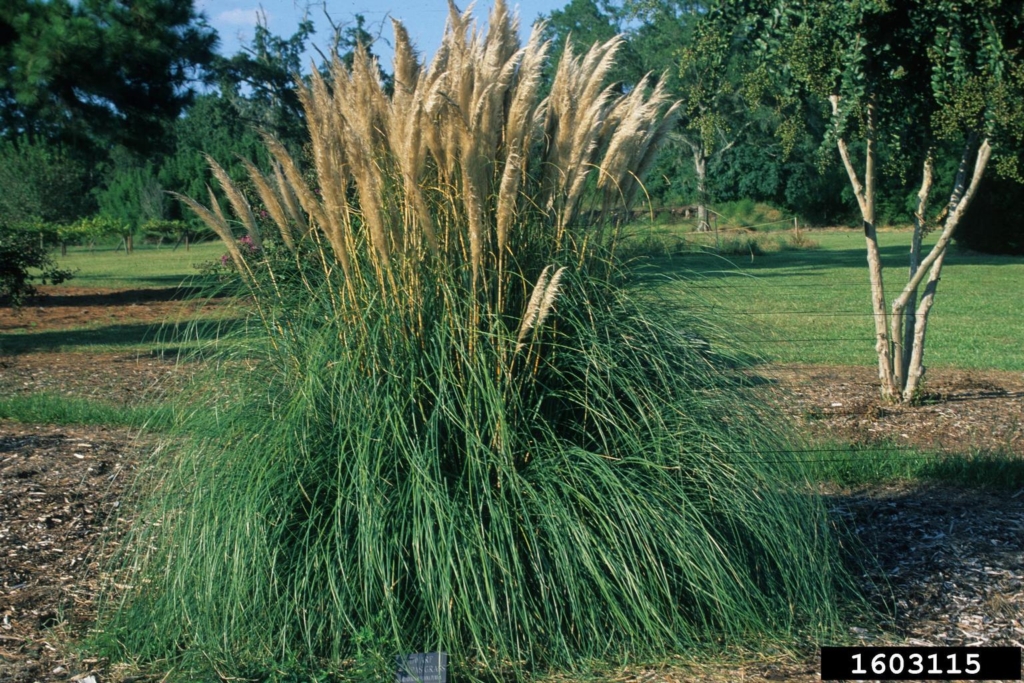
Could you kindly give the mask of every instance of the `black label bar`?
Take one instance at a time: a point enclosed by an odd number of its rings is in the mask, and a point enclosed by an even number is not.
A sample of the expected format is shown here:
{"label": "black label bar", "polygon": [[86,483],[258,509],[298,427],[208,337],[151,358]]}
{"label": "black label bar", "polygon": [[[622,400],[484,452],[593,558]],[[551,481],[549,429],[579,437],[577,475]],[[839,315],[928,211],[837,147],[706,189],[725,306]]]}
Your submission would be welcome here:
{"label": "black label bar", "polygon": [[822,647],[821,652],[821,677],[822,681],[851,680],[1021,680],[1021,647]]}

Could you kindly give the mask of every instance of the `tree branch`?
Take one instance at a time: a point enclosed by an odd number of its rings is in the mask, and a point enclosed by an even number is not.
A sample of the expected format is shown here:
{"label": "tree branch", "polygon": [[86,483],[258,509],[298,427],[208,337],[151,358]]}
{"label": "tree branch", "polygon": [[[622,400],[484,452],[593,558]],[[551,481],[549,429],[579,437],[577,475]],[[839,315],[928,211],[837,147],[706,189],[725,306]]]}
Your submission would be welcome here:
{"label": "tree branch", "polygon": [[987,137],[978,149],[970,184],[964,189],[965,172],[970,153],[970,148],[965,149],[961,163],[961,171],[958,175],[958,181],[951,196],[950,205],[953,207],[946,219],[942,234],[923,261],[904,289],[899,299],[905,306],[911,292],[917,289],[924,277],[926,272],[945,250],[959,221],[972,200],[983,175],[991,154],[991,147]]}
{"label": "tree branch", "polygon": [[[841,158],[846,169],[856,198],[862,213],[862,218],[867,219],[868,209],[863,186],[852,163],[846,142],[842,137],[837,136],[837,145]],[[839,113],[839,95],[831,95],[829,99],[832,109],[833,117],[837,117]]]}

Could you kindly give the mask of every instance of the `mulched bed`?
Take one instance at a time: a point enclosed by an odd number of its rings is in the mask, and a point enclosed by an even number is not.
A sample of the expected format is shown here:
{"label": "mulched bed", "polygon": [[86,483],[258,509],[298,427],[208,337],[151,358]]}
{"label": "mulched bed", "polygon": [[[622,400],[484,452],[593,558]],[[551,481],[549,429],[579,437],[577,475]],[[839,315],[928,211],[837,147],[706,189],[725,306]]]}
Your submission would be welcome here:
{"label": "mulched bed", "polygon": [[227,299],[194,299],[196,291],[187,289],[114,289],[55,286],[38,287],[40,294],[29,299],[21,309],[14,309],[8,306],[0,306],[0,331],[24,331],[35,332],[126,323],[152,323],[188,319],[198,306],[222,307],[231,304]]}
{"label": "mulched bed", "polygon": [[[829,496],[837,514],[845,519],[877,563],[868,570],[871,585],[888,587],[895,601],[895,631],[907,645],[952,646],[1006,645],[1024,647],[1024,490],[1001,495],[943,487],[914,486],[866,490]],[[879,601],[884,594],[877,587],[873,593]]]}
{"label": "mulched bed", "polygon": [[937,368],[928,370],[922,404],[913,406],[890,405],[881,400],[876,368],[843,366],[779,366],[759,367],[756,372],[780,385],[787,393],[789,413],[814,436],[835,438],[838,442],[903,446],[953,453],[996,452],[1024,455],[1024,373]]}
{"label": "mulched bed", "polygon": [[162,358],[147,354],[116,352],[108,353],[78,352],[72,353],[29,353],[17,355],[0,356],[0,397],[21,394],[47,393],[99,400],[117,405],[130,405],[142,400],[157,400],[163,393],[175,391],[185,379],[188,369],[171,358]]}
{"label": "mulched bed", "polygon": [[[124,499],[133,466],[144,461],[150,446],[114,429],[26,425],[0,421],[0,680],[21,683],[68,680],[90,672],[102,683],[125,678],[123,673],[98,660],[74,655],[67,646],[73,636],[82,634],[93,616],[103,536]],[[938,645],[1024,645],[1024,491],[993,493],[916,485],[863,490],[826,492],[837,519],[852,529],[877,562],[866,566],[862,581],[879,614],[871,623],[854,626],[854,636],[866,643],[891,642]],[[789,408],[797,419],[817,435],[864,443],[895,443],[958,452],[980,449],[1024,454],[1024,378],[1018,373],[991,373],[932,370],[929,386],[934,402],[898,409],[880,404],[871,368],[781,368],[772,369],[771,377],[790,392]],[[0,359],[0,394],[46,390],[128,403],[161,387],[173,387],[183,378],[180,366],[158,359],[127,354],[28,354]],[[650,681],[817,680],[817,664],[783,655],[740,657],[741,662],[701,668],[674,668],[625,672],[617,679]]]}
{"label": "mulched bed", "polygon": [[0,680],[14,683],[63,680],[101,664],[96,660],[79,659],[67,651],[68,634],[80,635],[94,615],[94,600],[99,584],[99,569],[104,539],[118,510],[137,455],[130,435],[111,429],[32,426],[0,420]]}

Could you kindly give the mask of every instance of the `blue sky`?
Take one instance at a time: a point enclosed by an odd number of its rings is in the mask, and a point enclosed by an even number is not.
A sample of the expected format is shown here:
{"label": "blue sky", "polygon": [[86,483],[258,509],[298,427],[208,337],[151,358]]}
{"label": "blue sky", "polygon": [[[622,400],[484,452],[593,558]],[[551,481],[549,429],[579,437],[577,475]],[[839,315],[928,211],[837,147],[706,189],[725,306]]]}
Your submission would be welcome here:
{"label": "blue sky", "polygon": [[[335,22],[349,22],[357,13],[364,15],[374,33],[383,25],[382,38],[390,42],[392,34],[389,17],[397,18],[404,23],[422,57],[429,60],[439,45],[448,11],[446,0],[326,0],[326,9]],[[258,12],[265,12],[268,25],[273,33],[287,37],[293,34],[306,9],[307,3],[303,0],[196,0],[196,9],[204,13],[221,38],[220,52],[228,56],[237,52],[242,42],[251,39]],[[565,6],[569,0],[508,0],[511,7],[518,7],[525,40],[530,27],[539,15]],[[308,12],[318,30],[312,41],[323,47],[328,38],[328,24],[323,14],[324,0],[309,7]],[[483,24],[493,3],[482,1],[475,4],[474,15]],[[375,46],[375,52],[390,62],[391,51],[385,44]],[[469,3],[457,0],[457,5],[464,10]]]}

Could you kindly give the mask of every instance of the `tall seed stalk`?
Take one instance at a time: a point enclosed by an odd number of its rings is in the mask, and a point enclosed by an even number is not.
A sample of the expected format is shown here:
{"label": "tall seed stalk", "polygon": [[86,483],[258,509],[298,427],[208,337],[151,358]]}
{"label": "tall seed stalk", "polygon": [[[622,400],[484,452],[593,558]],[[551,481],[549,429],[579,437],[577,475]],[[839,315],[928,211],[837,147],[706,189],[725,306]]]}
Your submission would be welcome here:
{"label": "tall seed stalk", "polygon": [[[444,39],[430,66],[420,63],[404,27],[395,21],[394,92],[386,94],[375,61],[364,48],[357,49],[350,68],[335,57],[326,77],[317,70],[298,88],[308,125],[317,187],[310,187],[286,146],[268,137],[268,148],[275,163],[275,184],[252,165],[246,165],[254,186],[288,248],[294,248],[294,236],[305,224],[322,233],[347,279],[339,304],[353,320],[363,319],[368,299],[378,296],[403,299],[409,311],[421,309],[435,273],[466,273],[467,295],[474,301],[473,321],[490,315],[522,316],[527,286],[548,263],[586,264],[609,247],[612,234],[597,230],[619,208],[629,206],[662,138],[672,125],[677,110],[660,84],[651,87],[646,79],[624,96],[604,82],[622,40],[617,38],[593,46],[581,57],[566,49],[547,96],[541,97],[542,70],[551,47],[538,23],[525,46],[518,43],[518,21],[501,0],[493,6],[486,33],[476,29],[470,16],[452,6]],[[211,166],[235,213],[256,241],[260,239],[248,202],[227,174],[211,159]],[[222,236],[238,261],[222,222],[191,200],[187,203]],[[581,215],[580,206],[585,200],[598,210]],[[293,207],[293,196],[301,206],[301,216]]]}

